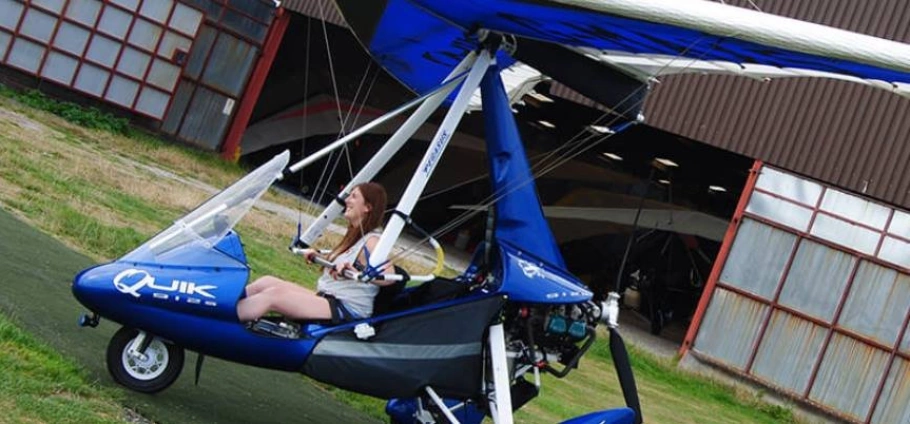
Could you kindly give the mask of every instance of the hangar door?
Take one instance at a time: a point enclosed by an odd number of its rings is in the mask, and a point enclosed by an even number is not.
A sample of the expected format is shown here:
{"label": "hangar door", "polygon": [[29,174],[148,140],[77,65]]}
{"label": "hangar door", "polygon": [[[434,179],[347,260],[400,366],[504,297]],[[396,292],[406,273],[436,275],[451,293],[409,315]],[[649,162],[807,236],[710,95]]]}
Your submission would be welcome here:
{"label": "hangar door", "polygon": [[910,258],[910,213],[768,166],[756,164],[722,247],[683,347],[697,359],[742,375],[852,421],[879,423],[910,422]]}

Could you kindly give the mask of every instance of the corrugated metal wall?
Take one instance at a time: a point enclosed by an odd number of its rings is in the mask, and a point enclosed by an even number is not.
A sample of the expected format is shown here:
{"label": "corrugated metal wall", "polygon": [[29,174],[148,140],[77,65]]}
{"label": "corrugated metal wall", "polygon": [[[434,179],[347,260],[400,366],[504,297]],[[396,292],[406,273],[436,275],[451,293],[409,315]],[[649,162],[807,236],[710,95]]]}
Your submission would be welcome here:
{"label": "corrugated metal wall", "polygon": [[[743,194],[748,203],[733,219],[735,235],[724,241],[731,246],[727,254],[720,254],[702,301],[709,300],[702,319],[696,318],[693,327],[697,329],[691,349],[696,357],[751,377],[786,394],[855,422],[885,424],[910,422],[910,269],[909,214],[767,166],[760,169],[755,186]],[[890,242],[902,245],[900,249],[885,248]],[[899,249],[904,255],[890,254]]]}
{"label": "corrugated metal wall", "polygon": [[[646,104],[644,112],[650,125],[746,155],[905,207],[910,207],[910,174],[904,171],[910,157],[910,100],[869,87],[829,80],[783,79],[767,83],[732,77],[700,76],[667,77],[653,91]],[[762,11],[910,43],[910,3],[899,0],[752,0]],[[750,8],[749,0],[727,0],[728,4]]]}
{"label": "corrugated metal wall", "polygon": [[347,28],[347,25],[337,8],[333,0],[286,0],[281,3],[282,6],[289,10],[319,19],[322,19],[330,23]]}
{"label": "corrugated metal wall", "polygon": [[135,113],[161,120],[172,97],[183,65],[181,55],[190,50],[203,17],[202,11],[173,0],[107,0],[36,0],[26,3],[19,0],[3,0],[0,6],[0,63],[85,94],[115,104]]}
{"label": "corrugated metal wall", "polygon": [[172,102],[161,125],[161,130],[191,144],[211,150],[217,150],[223,141],[229,125],[236,115],[235,106],[241,99],[249,81],[250,75],[258,59],[276,9],[271,1],[257,0],[232,1],[226,0],[181,0],[205,12],[205,18],[192,49],[186,57],[186,64]]}

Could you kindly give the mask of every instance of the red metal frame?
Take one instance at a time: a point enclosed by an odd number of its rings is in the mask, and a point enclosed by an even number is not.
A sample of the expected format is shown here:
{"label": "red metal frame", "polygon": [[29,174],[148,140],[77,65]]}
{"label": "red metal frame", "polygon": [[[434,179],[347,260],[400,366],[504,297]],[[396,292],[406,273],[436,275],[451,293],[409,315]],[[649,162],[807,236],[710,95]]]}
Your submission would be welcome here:
{"label": "red metal frame", "polygon": [[[76,76],[78,76],[85,62],[95,63],[85,58],[90,46],[94,40],[98,33],[98,28],[101,18],[101,14],[104,8],[103,5],[98,9],[98,14],[95,19],[94,24],[90,27],[76,21],[68,19],[65,15],[67,9],[64,9],[64,13],[60,18],[77,25],[85,29],[87,28],[90,33],[85,46],[81,54],[77,59],[78,61],[73,80],[70,86],[71,89],[81,92],[83,91],[74,86]],[[90,95],[95,96],[94,94],[86,93]]]}
{"label": "red metal frame", "polygon": [[[119,51],[112,67],[111,68],[112,75],[108,80],[102,93],[101,98],[110,102],[110,101],[107,97],[109,89],[115,75],[128,76],[118,72],[118,68],[124,51],[128,48],[128,40],[132,32],[134,25],[138,18],[138,10],[142,8],[142,3],[146,0],[139,0],[136,12],[127,11],[133,15],[133,17],[123,38],[123,42],[124,44]],[[119,106],[126,107],[134,111],[131,104],[135,103],[135,98],[132,103],[128,106],[118,104]],[[101,10],[107,10],[107,8],[113,4],[105,3],[105,7]],[[119,9],[123,9],[118,6],[113,5]],[[100,20],[102,15],[99,15],[99,22]],[[138,98],[138,87],[136,95]]]}
{"label": "red metal frame", "polygon": [[[44,78],[43,71],[48,58],[51,52],[57,51],[53,46],[53,45],[62,22],[64,21],[63,16],[70,0],[65,0],[59,16],[52,32],[47,42],[47,48],[45,53],[41,60],[36,73],[39,78]],[[35,5],[35,9],[46,12],[50,12],[38,5]],[[67,85],[71,85],[76,74],[74,73]]]}
{"label": "red metal frame", "polygon": [[[143,90],[146,86],[150,86],[156,89],[163,91],[161,88],[153,84],[149,84],[147,81],[155,60],[156,58],[161,57],[157,53],[168,29],[168,25],[173,15],[176,8],[177,2],[173,2],[166,19],[163,24],[151,20],[152,23],[162,29],[162,31],[156,43],[148,65],[144,73],[135,98],[131,108],[135,110]],[[174,96],[177,86],[176,82],[170,91],[170,98]],[[166,105],[164,110],[165,114],[167,110],[167,105]],[[137,19],[140,19],[139,15],[137,15]],[[170,99],[168,101],[168,106],[170,103]]]}
{"label": "red metal frame", "polygon": [[239,106],[222,145],[221,156],[226,159],[236,161],[240,155],[240,144],[242,136],[249,122],[254,107],[258,99],[272,64],[276,56],[285,32],[290,21],[290,15],[281,7],[277,12],[266,38],[260,57],[249,79],[247,88],[243,95]]}
{"label": "red metal frame", "polygon": [[708,305],[718,282],[720,274],[727,259],[747,205],[755,188],[759,173],[763,164],[760,160],[756,160],[753,165],[730,224],[725,234],[721,248],[714,263],[707,283],[703,291],[691,323],[679,351],[679,356],[683,357],[691,347]]}

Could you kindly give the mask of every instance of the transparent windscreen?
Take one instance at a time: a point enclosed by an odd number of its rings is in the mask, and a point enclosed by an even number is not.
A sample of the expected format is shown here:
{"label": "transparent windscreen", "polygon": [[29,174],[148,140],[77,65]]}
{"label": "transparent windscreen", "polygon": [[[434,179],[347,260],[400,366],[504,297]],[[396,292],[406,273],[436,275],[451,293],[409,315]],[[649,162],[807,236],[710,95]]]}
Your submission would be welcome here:
{"label": "transparent windscreen", "polygon": [[280,175],[289,162],[289,152],[285,151],[258,168],[205,202],[190,213],[175,221],[173,225],[125,256],[122,260],[141,262],[156,261],[164,255],[191,245],[208,249],[215,245],[227,234]]}

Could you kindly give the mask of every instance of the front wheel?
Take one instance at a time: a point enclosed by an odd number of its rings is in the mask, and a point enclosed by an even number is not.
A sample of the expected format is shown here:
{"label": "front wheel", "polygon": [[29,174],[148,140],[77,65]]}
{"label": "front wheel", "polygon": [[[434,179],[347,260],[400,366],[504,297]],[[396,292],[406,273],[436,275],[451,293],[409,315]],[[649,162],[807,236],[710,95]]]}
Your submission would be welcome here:
{"label": "front wheel", "polygon": [[184,348],[167,343],[160,339],[147,334],[146,337],[152,338],[143,354],[131,353],[131,349],[139,348],[139,330],[123,327],[114,334],[108,345],[106,359],[108,371],[116,382],[132,390],[144,393],[156,393],[170,386],[178,377],[182,371],[184,360]]}

